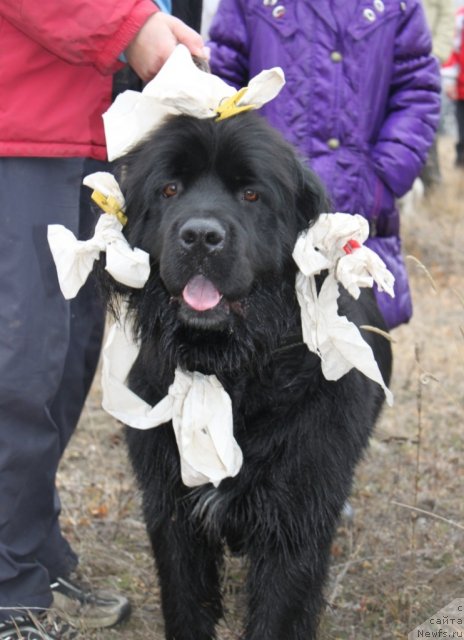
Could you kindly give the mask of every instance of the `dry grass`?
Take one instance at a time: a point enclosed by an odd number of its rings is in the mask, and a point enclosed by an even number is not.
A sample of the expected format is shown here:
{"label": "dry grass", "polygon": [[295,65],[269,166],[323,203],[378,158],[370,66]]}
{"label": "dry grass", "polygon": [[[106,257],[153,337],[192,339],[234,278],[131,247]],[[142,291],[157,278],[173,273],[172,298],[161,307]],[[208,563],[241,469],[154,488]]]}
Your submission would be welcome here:
{"label": "dry grass", "polygon": [[[357,474],[352,500],[355,518],[341,526],[333,547],[333,559],[327,594],[329,603],[321,628],[321,640],[378,639],[404,638],[417,624],[455,598],[464,597],[464,503],[463,426],[464,370],[464,172],[452,167],[454,155],[451,139],[440,139],[444,185],[403,220],[404,251],[416,258],[408,261],[415,308],[412,323],[395,330],[394,408],[384,410],[369,451]],[[83,634],[86,638],[98,640],[125,638],[159,640],[163,638],[159,594],[149,549],[139,511],[139,499],[132,480],[118,426],[99,409],[99,389],[96,381],[78,430],[63,460],[60,473],[64,529],[81,557],[81,565],[95,585],[118,588],[130,596],[135,608],[132,618],[123,628]],[[244,569],[238,560],[229,560],[225,580],[228,612],[220,633],[220,640],[239,638],[241,612],[240,587]]]}

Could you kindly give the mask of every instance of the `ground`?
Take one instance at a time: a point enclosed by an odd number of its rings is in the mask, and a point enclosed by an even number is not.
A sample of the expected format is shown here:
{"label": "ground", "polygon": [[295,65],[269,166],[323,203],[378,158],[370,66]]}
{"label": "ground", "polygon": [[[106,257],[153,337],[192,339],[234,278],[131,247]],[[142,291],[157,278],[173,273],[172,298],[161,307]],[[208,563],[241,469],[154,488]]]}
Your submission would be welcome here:
{"label": "ground", "polygon": [[[379,640],[406,637],[413,628],[454,599],[464,597],[464,467],[463,463],[464,333],[464,170],[453,167],[454,153],[451,137],[440,137],[439,146],[444,183],[428,197],[407,207],[403,213],[402,232],[414,302],[414,317],[409,324],[392,331],[395,364],[392,388],[396,399],[393,407],[384,409],[368,453],[358,469],[352,497],[353,518],[343,520],[333,545],[331,573],[326,592],[328,604],[321,626],[321,640]],[[87,640],[163,640],[159,592],[139,506],[139,497],[128,465],[119,425],[100,409],[99,379],[96,380],[78,429],[66,453],[58,476],[63,505],[62,521],[65,532],[80,555],[83,570],[96,586],[117,589],[128,595],[134,605],[130,621],[118,629],[82,633]],[[238,559],[228,559],[224,581],[227,611],[218,640],[239,639],[242,615],[241,586],[245,568]]]}

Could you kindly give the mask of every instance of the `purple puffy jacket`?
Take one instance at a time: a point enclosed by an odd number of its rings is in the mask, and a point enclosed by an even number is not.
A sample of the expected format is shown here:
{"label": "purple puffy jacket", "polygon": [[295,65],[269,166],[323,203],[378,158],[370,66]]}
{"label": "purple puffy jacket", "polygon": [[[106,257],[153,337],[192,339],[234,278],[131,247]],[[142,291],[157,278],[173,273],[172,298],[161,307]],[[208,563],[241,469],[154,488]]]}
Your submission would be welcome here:
{"label": "purple puffy jacket", "polygon": [[[211,66],[213,72],[237,87],[246,86],[249,79],[264,69],[279,65],[285,72],[286,84],[279,96],[261,109],[261,113],[295,146],[326,185],[334,211],[360,213],[370,221],[371,236],[367,244],[381,256],[395,276],[395,300],[377,292],[378,301],[389,328],[408,321],[412,312],[411,297],[399,237],[399,215],[394,200],[409,190],[423,165],[438,124],[440,107],[440,77],[438,63],[431,55],[431,39],[420,0],[265,0],[222,0],[210,30]],[[341,23],[348,25],[343,34],[337,26]]]}

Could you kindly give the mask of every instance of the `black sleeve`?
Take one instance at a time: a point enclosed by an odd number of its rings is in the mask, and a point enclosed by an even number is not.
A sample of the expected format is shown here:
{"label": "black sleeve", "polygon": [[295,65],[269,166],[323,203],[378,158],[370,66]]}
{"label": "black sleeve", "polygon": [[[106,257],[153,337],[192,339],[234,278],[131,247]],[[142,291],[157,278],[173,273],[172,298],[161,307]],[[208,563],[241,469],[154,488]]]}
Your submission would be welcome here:
{"label": "black sleeve", "polygon": [[201,27],[202,5],[202,0],[172,0],[172,14],[183,21],[192,28],[199,32]]}

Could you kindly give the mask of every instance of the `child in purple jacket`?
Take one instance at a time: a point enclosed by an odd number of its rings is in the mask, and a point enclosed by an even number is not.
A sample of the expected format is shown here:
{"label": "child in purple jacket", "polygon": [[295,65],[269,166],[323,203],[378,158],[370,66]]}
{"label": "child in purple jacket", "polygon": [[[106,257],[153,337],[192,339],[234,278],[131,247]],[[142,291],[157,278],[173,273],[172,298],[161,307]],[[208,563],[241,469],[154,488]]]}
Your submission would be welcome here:
{"label": "child in purple jacket", "polygon": [[210,29],[211,71],[237,87],[246,86],[249,79],[267,67],[279,66],[285,71],[286,85],[278,97],[263,107],[261,112],[299,151],[325,183],[331,199],[333,211],[360,213],[370,221],[371,235],[368,243],[383,259],[395,276],[395,299],[377,291],[379,305],[390,328],[409,320],[412,310],[407,274],[401,252],[399,216],[395,200],[408,191],[424,164],[438,124],[440,105],[440,77],[437,61],[431,54],[431,39],[420,0],[222,0]]}

